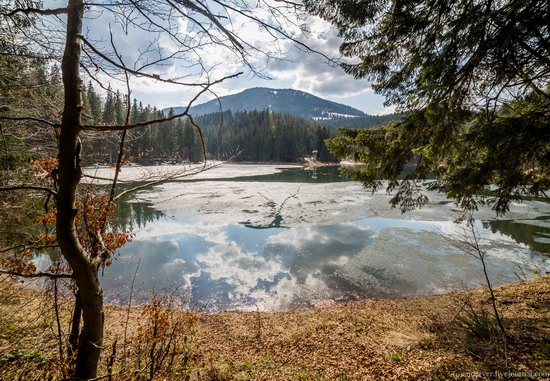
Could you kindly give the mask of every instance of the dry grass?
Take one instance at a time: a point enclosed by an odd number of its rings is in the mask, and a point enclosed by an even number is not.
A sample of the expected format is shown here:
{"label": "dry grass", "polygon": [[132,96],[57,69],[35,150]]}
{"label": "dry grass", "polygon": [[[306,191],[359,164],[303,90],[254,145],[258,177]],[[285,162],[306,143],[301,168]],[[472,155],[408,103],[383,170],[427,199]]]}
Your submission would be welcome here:
{"label": "dry grass", "polygon": [[[125,345],[126,311],[123,307],[110,306],[106,308],[106,334],[101,373],[106,376],[114,341],[116,349],[111,373],[113,380],[367,380],[400,380],[495,379],[496,372],[513,372],[527,376],[519,379],[550,379],[550,277],[546,276],[520,283],[497,288],[496,295],[509,337],[504,341],[499,332],[495,330],[487,291],[481,289],[427,298],[387,299],[371,300],[316,309],[269,313],[224,312],[213,315],[205,315],[165,308],[168,300],[160,301],[153,307],[132,308],[130,314]],[[0,283],[0,379],[62,379],[56,334],[57,330],[50,297],[46,294],[22,288],[4,281]],[[65,323],[70,313],[70,304],[61,305],[61,314]]]}

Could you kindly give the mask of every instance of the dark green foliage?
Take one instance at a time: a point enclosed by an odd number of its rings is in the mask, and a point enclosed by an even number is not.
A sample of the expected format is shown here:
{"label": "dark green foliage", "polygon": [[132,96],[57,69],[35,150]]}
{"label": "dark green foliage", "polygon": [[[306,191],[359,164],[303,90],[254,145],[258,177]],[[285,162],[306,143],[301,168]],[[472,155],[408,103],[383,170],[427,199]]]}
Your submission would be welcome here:
{"label": "dark green foliage", "polygon": [[501,85],[512,79],[538,82],[549,75],[548,70],[549,7],[547,1],[541,0],[520,1],[464,0],[426,0],[422,1],[370,0],[357,1],[343,0],[311,1],[304,1],[310,10],[336,25],[345,41],[341,46],[342,53],[350,57],[360,57],[360,62],[345,65],[346,70],[357,77],[366,77],[375,81],[374,89],[387,96],[391,103],[408,107],[420,106],[439,98],[450,104],[469,108],[475,91],[489,92],[500,90]]}
{"label": "dark green foliage", "polygon": [[310,156],[313,150],[317,150],[319,161],[331,161],[335,160],[325,147],[324,140],[335,135],[334,131],[313,121],[290,115],[263,110],[264,111],[238,112],[234,114],[227,112],[220,114],[210,114],[195,118],[195,122],[204,128],[208,154],[213,158],[221,158],[230,153],[241,152],[234,160],[238,161],[287,162],[294,162],[306,156]]}
{"label": "dark green foliage", "polygon": [[[260,111],[214,113],[195,117],[195,123],[203,129],[208,159],[226,159],[239,151],[236,161],[293,162],[311,154],[317,149],[319,161],[332,162],[337,161],[326,147],[324,141],[337,135],[333,129],[323,124],[327,121],[316,121],[282,113],[276,113],[268,109]],[[33,101],[33,117],[50,121],[59,121],[63,94],[58,68],[48,66],[40,60],[0,57],[0,67],[6,75],[0,75],[2,109],[0,113],[12,116],[23,115],[28,116],[28,103]],[[172,163],[185,161],[198,162],[203,160],[203,149],[197,128],[187,119],[176,119],[133,129],[127,139],[125,159],[142,164]],[[0,166],[5,169],[12,169],[37,157],[55,156],[56,143],[53,128],[37,122],[16,122],[2,121],[0,139]],[[83,123],[87,125],[125,125],[127,106],[123,95],[109,88],[103,98],[95,89],[92,82],[88,82],[81,94],[84,108]],[[119,138],[119,132],[106,132],[98,133],[84,132],[82,138],[85,164],[113,164],[116,157]],[[144,106],[135,99],[131,102],[129,123],[165,118],[164,113],[148,105]],[[373,122],[380,122],[389,118],[365,116],[351,119],[339,119],[344,123],[359,122],[362,127],[370,127]],[[173,115],[174,111],[169,109],[167,116]]]}
{"label": "dark green foliage", "polygon": [[[339,0],[314,1],[304,0],[307,9],[336,25],[344,41],[339,50],[354,61],[343,65],[345,70],[356,77],[371,79],[376,92],[385,95],[388,103],[407,113],[401,122],[371,131],[344,131],[345,136],[334,140],[329,146],[338,157],[353,157],[367,164],[362,170],[348,170],[348,174],[370,187],[381,186],[380,180],[390,180],[388,190],[398,190],[392,202],[405,210],[423,205],[427,200],[421,193],[417,181],[433,174],[438,179],[429,186],[457,199],[462,209],[476,209],[480,202],[491,202],[497,213],[506,213],[511,202],[529,196],[545,197],[550,185],[548,169],[550,164],[550,31],[549,27],[550,11],[547,1],[435,0],[413,1],[361,1]],[[407,167],[411,170],[404,182],[397,179]]]}
{"label": "dark green foliage", "polygon": [[[0,116],[19,117],[23,116],[47,120],[58,120],[62,94],[61,81],[58,67],[49,65],[44,60],[0,55]],[[0,123],[0,170],[12,170],[29,162],[29,160],[52,155],[56,147],[54,131],[51,127],[34,120],[16,120],[2,119]]]}
{"label": "dark green foliage", "polygon": [[[226,160],[236,154],[235,161],[277,162],[295,162],[317,150],[319,161],[332,161],[336,160],[326,147],[323,141],[336,135],[335,131],[314,121],[286,114],[275,113],[268,110],[233,113],[229,112],[209,114],[195,117],[193,126],[190,119],[177,119],[138,128],[132,131],[132,138],[127,147],[126,159],[142,164],[178,163],[186,161],[197,162],[204,160],[202,143],[197,126],[202,130],[208,159]],[[115,153],[116,136],[103,135],[96,137],[90,134],[85,141],[85,159],[87,164],[102,163],[111,163]],[[148,106],[144,107],[134,99],[130,113],[132,123],[136,122],[164,118],[164,113]],[[112,97],[110,104],[107,97],[106,105],[116,105],[116,97]],[[107,109],[104,108],[103,115],[108,115]],[[170,109],[168,116],[173,115],[174,111]]]}
{"label": "dark green foliage", "polygon": [[93,123],[98,123],[101,121],[102,113],[102,100],[100,96],[96,93],[90,80],[86,89],[85,94],[84,92],[89,108],[89,113],[88,117],[95,122]]}
{"label": "dark green foliage", "polygon": [[526,196],[546,197],[545,191],[550,189],[550,112],[548,100],[533,94],[526,99],[513,102],[511,111],[502,115],[496,114],[490,120],[482,114],[478,115],[465,129],[459,141],[459,149],[450,160],[442,173],[441,180],[436,187],[461,200],[471,198],[476,194],[481,194],[490,188],[491,195],[495,197],[490,199],[498,213],[506,211],[511,201],[519,201]]}

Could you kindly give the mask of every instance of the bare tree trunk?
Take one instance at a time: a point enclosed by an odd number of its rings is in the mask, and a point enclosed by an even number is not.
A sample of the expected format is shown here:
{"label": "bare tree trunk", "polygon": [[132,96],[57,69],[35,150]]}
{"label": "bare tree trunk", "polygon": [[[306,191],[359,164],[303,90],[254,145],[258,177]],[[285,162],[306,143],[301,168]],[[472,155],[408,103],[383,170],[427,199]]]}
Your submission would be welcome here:
{"label": "bare tree trunk", "polygon": [[70,331],[69,335],[68,354],[69,359],[73,360],[73,356],[78,353],[78,341],[80,330],[80,326],[82,311],[79,292],[77,291],[75,294],[75,301],[74,310],[72,315]]}
{"label": "bare tree trunk", "polygon": [[59,141],[59,184],[56,227],[57,231],[57,238],[63,255],[71,267],[79,291],[82,310],[83,325],[79,338],[75,372],[75,379],[87,379],[96,378],[103,337],[103,308],[102,291],[98,278],[98,264],[86,254],[78,239],[75,226],[75,220],[77,213],[75,202],[77,189],[81,176],[81,164],[80,157],[81,145],[79,139],[82,109],[81,94],[82,86],[79,72],[80,65],[82,22],[84,10],[83,0],[69,0],[68,5],[66,44],[62,62],[62,73],[64,88],[64,108]]}

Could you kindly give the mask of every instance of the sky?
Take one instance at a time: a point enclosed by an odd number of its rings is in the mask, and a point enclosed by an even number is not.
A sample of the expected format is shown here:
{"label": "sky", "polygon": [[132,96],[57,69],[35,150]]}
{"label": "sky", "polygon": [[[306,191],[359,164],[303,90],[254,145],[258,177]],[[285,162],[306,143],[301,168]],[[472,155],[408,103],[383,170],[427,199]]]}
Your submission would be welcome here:
{"label": "sky", "polygon": [[[285,49],[286,60],[263,60],[259,58],[256,63],[269,78],[265,78],[255,75],[236,65],[235,70],[244,70],[243,75],[216,86],[214,90],[217,96],[223,96],[237,93],[252,87],[266,87],[278,89],[284,89],[288,88],[304,91],[328,100],[348,105],[370,114],[380,114],[393,112],[394,108],[387,108],[383,106],[384,98],[374,93],[368,80],[355,80],[340,67],[334,64],[329,64],[325,58],[318,54],[304,51],[294,46],[289,42],[283,42],[281,49]],[[188,99],[182,93],[178,86],[169,86],[160,84],[153,90],[144,83],[144,88],[136,86],[135,96],[144,100],[148,103],[163,107],[183,105]],[[318,28],[321,32],[313,33],[302,41],[311,48],[332,57],[337,54],[341,39],[337,37],[336,31],[327,24],[317,19],[312,26]],[[212,99],[213,95],[209,94],[204,100]],[[230,70],[225,74],[232,74]]]}
{"label": "sky", "polygon": [[[337,65],[329,65],[323,55],[304,51],[288,40],[276,39],[256,24],[234,12],[219,20],[236,31],[237,35],[259,51],[269,52],[271,57],[276,56],[286,58],[282,60],[271,58],[253,51],[247,58],[262,74],[257,76],[236,60],[234,56],[217,45],[204,47],[187,62],[173,61],[167,65],[150,66],[151,72],[159,74],[163,78],[178,78],[189,81],[189,73],[197,73],[196,62],[200,61],[209,71],[213,79],[243,71],[239,77],[226,80],[212,88],[213,92],[204,95],[195,104],[202,103],[215,97],[234,94],[253,87],[266,87],[278,89],[289,88],[304,91],[325,99],[354,107],[369,114],[385,114],[395,109],[383,107],[384,98],[374,93],[367,80],[356,80]],[[151,61],[156,49],[168,54],[176,49],[176,41],[162,36],[155,40],[142,29],[130,26],[116,13],[90,7],[84,22],[84,34],[99,47],[112,51],[109,29],[113,31],[112,39],[118,53],[128,67],[139,62],[144,63],[147,58]],[[173,106],[184,106],[197,94],[195,90],[148,79],[132,77],[130,83],[132,90],[131,97],[161,109]],[[318,18],[309,17],[298,24],[287,24],[285,28],[294,39],[327,56],[336,57],[341,40],[334,28]],[[185,17],[175,27],[184,35],[192,35],[197,26]],[[122,81],[115,81],[99,72],[100,79],[111,84],[113,88],[125,93],[127,85]],[[66,6],[66,0],[46,0],[44,6],[53,8]],[[256,16],[273,22],[273,15],[255,8]],[[136,16],[135,10],[119,9],[120,14]],[[304,34],[300,27],[306,26],[309,32]],[[212,28],[207,33],[215,33]],[[198,15],[192,15],[196,20]]]}

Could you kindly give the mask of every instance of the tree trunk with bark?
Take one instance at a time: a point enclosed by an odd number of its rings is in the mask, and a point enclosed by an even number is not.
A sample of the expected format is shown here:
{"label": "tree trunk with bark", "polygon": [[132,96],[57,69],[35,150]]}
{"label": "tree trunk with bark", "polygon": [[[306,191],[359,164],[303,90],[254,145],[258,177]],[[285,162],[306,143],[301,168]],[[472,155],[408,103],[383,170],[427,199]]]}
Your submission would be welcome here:
{"label": "tree trunk with bark", "polygon": [[81,99],[82,83],[80,77],[81,38],[84,4],[82,0],[69,0],[68,5],[66,44],[62,62],[62,74],[64,89],[64,108],[59,141],[59,176],[56,225],[57,239],[63,255],[71,267],[77,285],[81,303],[83,324],[79,337],[74,378],[81,380],[96,378],[103,337],[103,306],[102,291],[98,277],[98,263],[85,252],[77,236],[75,221],[78,212],[75,204],[77,189],[81,176],[81,146],[79,138],[81,127],[82,103]]}

